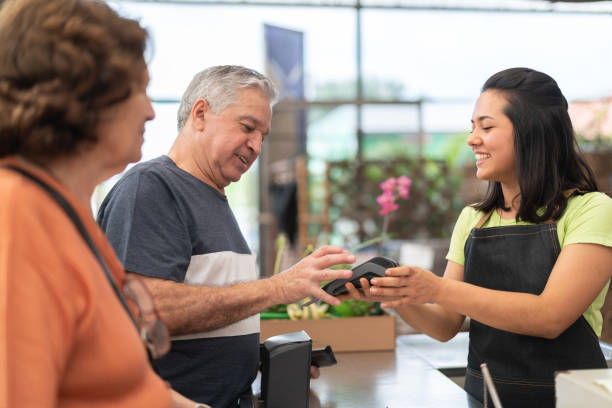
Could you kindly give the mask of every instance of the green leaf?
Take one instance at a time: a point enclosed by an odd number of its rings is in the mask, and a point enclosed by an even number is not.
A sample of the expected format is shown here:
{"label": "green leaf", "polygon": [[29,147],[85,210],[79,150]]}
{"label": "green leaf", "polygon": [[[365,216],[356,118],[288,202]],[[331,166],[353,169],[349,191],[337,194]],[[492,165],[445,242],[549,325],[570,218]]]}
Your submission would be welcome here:
{"label": "green leaf", "polygon": [[270,319],[289,319],[289,315],[285,312],[286,313],[281,313],[265,312],[265,311],[260,313],[260,319],[265,319],[263,320]]}

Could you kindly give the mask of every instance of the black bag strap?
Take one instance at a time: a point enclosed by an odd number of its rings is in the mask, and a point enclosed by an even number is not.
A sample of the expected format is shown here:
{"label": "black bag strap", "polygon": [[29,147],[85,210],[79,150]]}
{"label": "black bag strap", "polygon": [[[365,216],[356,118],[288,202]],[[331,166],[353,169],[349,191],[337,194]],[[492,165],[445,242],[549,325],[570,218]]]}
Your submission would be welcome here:
{"label": "black bag strap", "polygon": [[104,259],[100,253],[75,210],[66,199],[54,188],[36,176],[21,168],[10,164],[2,165],[2,167],[15,171],[38,185],[49,194],[64,211],[69,218],[73,223],[83,239],[86,243],[102,268],[109,282],[122,305],[135,326],[138,331],[139,326],[129,308],[126,300],[116,283]]}

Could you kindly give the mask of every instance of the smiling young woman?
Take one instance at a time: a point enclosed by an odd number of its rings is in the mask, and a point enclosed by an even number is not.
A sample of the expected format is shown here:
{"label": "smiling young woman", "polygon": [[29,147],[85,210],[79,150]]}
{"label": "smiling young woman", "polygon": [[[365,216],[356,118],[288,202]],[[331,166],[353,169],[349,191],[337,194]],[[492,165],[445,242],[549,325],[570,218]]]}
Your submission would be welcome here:
{"label": "smiling young woman", "polygon": [[526,68],[514,68],[497,73],[487,80],[476,103],[472,120],[473,131],[468,139],[477,159],[477,177],[489,181],[489,188],[483,201],[463,209],[453,232],[444,277],[440,278],[429,271],[414,266],[402,266],[387,270],[387,277],[362,282],[362,293],[347,283],[352,298],[384,301],[383,307],[392,307],[413,327],[441,341],[446,341],[457,334],[466,316],[470,317],[470,342],[465,389],[480,401],[484,400],[481,363],[487,363],[502,403],[510,407],[555,407],[554,372],[559,370],[607,367],[598,342],[602,326],[601,310],[612,272],[612,199],[599,192],[592,173],[577,149],[566,100],[554,80],[546,74]]}

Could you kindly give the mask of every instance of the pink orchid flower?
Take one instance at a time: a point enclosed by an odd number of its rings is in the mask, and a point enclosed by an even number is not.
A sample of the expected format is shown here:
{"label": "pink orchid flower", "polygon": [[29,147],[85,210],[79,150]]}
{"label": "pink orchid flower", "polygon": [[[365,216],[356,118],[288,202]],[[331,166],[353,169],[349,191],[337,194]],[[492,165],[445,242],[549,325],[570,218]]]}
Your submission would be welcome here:
{"label": "pink orchid flower", "polygon": [[410,189],[412,182],[411,178],[408,177],[404,175],[395,180],[397,181],[398,193],[400,197],[404,199],[408,199],[409,195]]}
{"label": "pink orchid flower", "polygon": [[[408,199],[412,180],[404,175],[396,179],[392,177],[379,184],[383,192],[376,200],[381,207],[379,214],[384,215],[388,214],[398,209],[400,205],[395,202],[398,196],[404,199]],[[397,196],[396,193],[396,188],[397,190]]]}
{"label": "pink orchid flower", "polygon": [[383,207],[379,212],[380,215],[384,215],[392,212],[398,209],[400,205],[396,204],[391,204],[391,205]]}
{"label": "pink orchid flower", "polygon": [[384,191],[380,196],[379,195],[376,199],[379,204],[382,208],[379,212],[380,215],[384,215],[394,211],[400,206],[395,203],[396,196],[391,192]]}
{"label": "pink orchid flower", "polygon": [[[412,180],[404,175],[396,179],[392,177],[381,183],[380,186],[383,192],[376,199],[380,206],[379,214],[384,216],[381,238],[378,244],[378,254],[382,253],[383,244],[389,224],[390,214],[391,213],[399,208],[399,204],[395,203],[398,196],[404,199],[408,199]],[[397,196],[396,193],[396,187],[397,189]]]}
{"label": "pink orchid flower", "polygon": [[391,177],[385,181],[380,184],[380,187],[384,193],[392,193],[395,189],[397,184],[397,180],[395,178]]}

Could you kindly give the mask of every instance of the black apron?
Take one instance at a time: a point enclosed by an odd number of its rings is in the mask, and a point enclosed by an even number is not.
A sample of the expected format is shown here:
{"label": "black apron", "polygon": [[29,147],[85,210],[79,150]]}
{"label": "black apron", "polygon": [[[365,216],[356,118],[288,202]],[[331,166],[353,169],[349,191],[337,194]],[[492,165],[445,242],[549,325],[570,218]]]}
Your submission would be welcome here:
{"label": "black apron", "polygon": [[[465,390],[483,403],[483,384],[480,364],[486,362],[504,408],[519,407],[555,408],[554,372],[558,370],[608,368],[599,344],[599,339],[582,315],[558,337],[551,340],[543,338],[516,334],[493,328],[471,318],[469,350]],[[556,224],[518,225],[484,228],[480,228],[492,213],[485,215],[471,232],[465,244],[464,282],[495,290],[528,293],[538,295],[543,291],[560,251]],[[493,406],[490,396],[488,405]]]}

